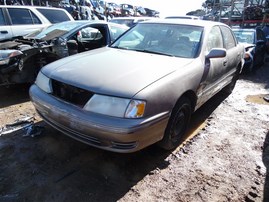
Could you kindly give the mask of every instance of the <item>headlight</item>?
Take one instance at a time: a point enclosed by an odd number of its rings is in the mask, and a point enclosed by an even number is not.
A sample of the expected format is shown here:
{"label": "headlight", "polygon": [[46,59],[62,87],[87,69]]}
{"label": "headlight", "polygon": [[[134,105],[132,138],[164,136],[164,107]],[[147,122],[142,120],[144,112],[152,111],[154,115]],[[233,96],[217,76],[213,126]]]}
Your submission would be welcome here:
{"label": "headlight", "polygon": [[16,50],[1,50],[0,53],[0,65],[7,65],[9,62],[11,58],[19,56],[20,57],[24,54],[20,51]]}
{"label": "headlight", "polygon": [[40,71],[38,74],[38,75],[35,82],[38,87],[44,91],[48,93],[52,93],[51,82],[51,80]]}
{"label": "headlight", "polygon": [[124,118],[139,118],[143,116],[144,115],[145,105],[146,105],[145,101],[136,100],[132,100],[128,99],[115,97],[100,95],[95,94],[86,104],[84,107],[84,110],[106,115],[111,116]]}
{"label": "headlight", "polygon": [[8,58],[4,59],[1,59],[0,61],[0,65],[7,65],[9,63],[10,59]]}

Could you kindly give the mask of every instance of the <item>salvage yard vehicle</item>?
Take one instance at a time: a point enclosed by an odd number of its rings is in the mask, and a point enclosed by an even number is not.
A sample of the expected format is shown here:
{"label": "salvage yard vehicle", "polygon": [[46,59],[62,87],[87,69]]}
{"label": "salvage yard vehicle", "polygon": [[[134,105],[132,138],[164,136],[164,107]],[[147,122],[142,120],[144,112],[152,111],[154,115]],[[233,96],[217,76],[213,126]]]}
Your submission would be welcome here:
{"label": "salvage yard vehicle", "polygon": [[96,147],[107,150],[122,153],[135,152],[155,143],[168,150],[175,149],[183,139],[192,113],[218,92],[222,91],[228,94],[232,92],[242,68],[244,61],[244,47],[238,43],[230,27],[224,24],[217,22],[180,19],[164,19],[147,21],[139,23],[127,31],[110,46],[68,57],[49,64],[41,69],[34,84],[29,88],[30,97],[37,111],[46,122],[58,130],[75,139]]}
{"label": "salvage yard vehicle", "polygon": [[8,85],[18,83],[33,83],[40,69],[45,65],[58,59],[82,52],[102,47],[108,45],[129,28],[126,26],[100,21],[65,21],[67,22],[58,23],[42,30],[17,39],[13,41],[9,41],[0,43],[0,85]]}
{"label": "salvage yard vehicle", "polygon": [[232,29],[238,41],[238,42],[243,44],[245,48],[245,63],[243,69],[243,71],[247,73],[251,73],[256,69],[260,67],[264,64],[265,57],[267,49],[266,43],[267,41],[264,33],[262,29],[258,27],[256,28],[247,29],[245,28],[234,28]]}
{"label": "salvage yard vehicle", "polygon": [[0,41],[8,40],[19,36],[23,36],[32,32],[51,25],[57,23],[65,21],[74,21],[73,17],[64,9],[58,8],[49,7],[33,6],[8,5],[0,5]]}

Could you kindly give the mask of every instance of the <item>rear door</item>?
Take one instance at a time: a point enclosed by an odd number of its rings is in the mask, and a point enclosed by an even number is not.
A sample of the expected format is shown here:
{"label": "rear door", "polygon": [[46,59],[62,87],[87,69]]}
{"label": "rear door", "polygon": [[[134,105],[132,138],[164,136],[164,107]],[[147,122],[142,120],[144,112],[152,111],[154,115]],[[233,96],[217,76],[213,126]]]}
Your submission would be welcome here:
{"label": "rear door", "polygon": [[236,38],[235,38],[233,33],[231,29],[225,26],[220,26],[221,32],[222,32],[224,47],[226,50],[227,65],[222,73],[223,74],[222,77],[224,79],[227,77],[233,76],[238,64],[240,60],[241,54],[238,49],[237,46]]}
{"label": "rear door", "polygon": [[9,14],[12,26],[11,27],[12,31],[14,36],[22,36],[26,34],[30,33],[39,29],[43,27],[41,20],[30,10],[25,8],[9,8],[7,9]]}
{"label": "rear door", "polygon": [[2,41],[6,39],[12,38],[13,35],[11,27],[6,15],[5,11],[2,7],[0,10],[0,41]]}
{"label": "rear door", "polygon": [[[204,69],[204,73],[202,77],[200,86],[198,90],[198,93],[201,98],[198,104],[203,103],[211,97],[223,87],[221,84],[222,79],[223,75],[227,68],[228,64],[227,57],[223,57],[221,58],[213,58],[207,59],[205,60]],[[205,50],[205,56],[214,48],[224,48],[223,44],[223,39],[221,31],[219,27],[220,26],[215,26],[213,27],[212,27],[209,33],[204,40]]]}

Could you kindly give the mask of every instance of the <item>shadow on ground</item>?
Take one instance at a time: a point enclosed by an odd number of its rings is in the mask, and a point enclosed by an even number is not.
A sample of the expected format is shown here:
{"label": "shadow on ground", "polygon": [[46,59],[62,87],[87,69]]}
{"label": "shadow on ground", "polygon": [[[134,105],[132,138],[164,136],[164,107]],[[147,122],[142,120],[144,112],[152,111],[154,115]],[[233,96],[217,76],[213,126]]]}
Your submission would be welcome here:
{"label": "shadow on ground", "polygon": [[240,77],[240,79],[247,80],[251,81],[255,83],[260,83],[265,85],[265,88],[269,88],[269,62],[268,62],[263,65],[263,66],[253,73],[249,74],[242,74]]}
{"label": "shadow on ground", "polygon": [[[169,167],[169,162],[166,158],[172,153],[163,150],[154,145],[136,153],[126,154],[120,154],[109,152],[94,148],[74,140],[60,133],[41,121],[35,124],[46,129],[40,136],[25,136],[26,131],[22,130],[1,137],[0,150],[0,200],[23,201],[74,201],[79,198],[82,201],[115,201],[121,199],[135,185],[145,177],[165,168]],[[193,131],[203,123],[226,97],[221,92],[193,114],[191,121],[189,133]],[[13,91],[14,97],[3,103],[1,100],[0,107],[8,106],[20,100],[28,100],[26,94],[22,93],[20,98],[14,101],[15,94]]]}
{"label": "shadow on ground", "polygon": [[17,104],[24,102],[26,102],[30,100],[29,97],[29,90],[30,84],[15,84],[17,85],[12,85],[7,87],[3,86],[0,86],[0,98],[1,96],[0,108],[2,108]]}

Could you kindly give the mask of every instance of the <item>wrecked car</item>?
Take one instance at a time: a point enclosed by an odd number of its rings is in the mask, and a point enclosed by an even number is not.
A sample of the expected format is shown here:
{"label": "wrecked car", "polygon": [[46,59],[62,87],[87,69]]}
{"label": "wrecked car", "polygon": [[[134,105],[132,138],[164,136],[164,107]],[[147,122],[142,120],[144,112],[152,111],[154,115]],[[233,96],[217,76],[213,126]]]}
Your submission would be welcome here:
{"label": "wrecked car", "polygon": [[264,33],[261,28],[256,27],[258,28],[248,28],[250,29],[242,28],[233,28],[233,31],[238,41],[238,42],[243,44],[245,48],[245,54],[244,59],[245,57],[245,63],[243,69],[244,73],[253,73],[256,69],[260,67],[264,64],[266,52],[267,51],[266,44],[266,38]]}
{"label": "wrecked car", "polygon": [[56,24],[37,32],[32,33],[26,36],[18,38],[12,41],[0,43],[0,85],[6,85],[22,83],[33,83],[38,72],[43,66],[54,61],[68,56],[98,48],[108,45],[129,28],[127,26],[101,21],[68,21]]}

